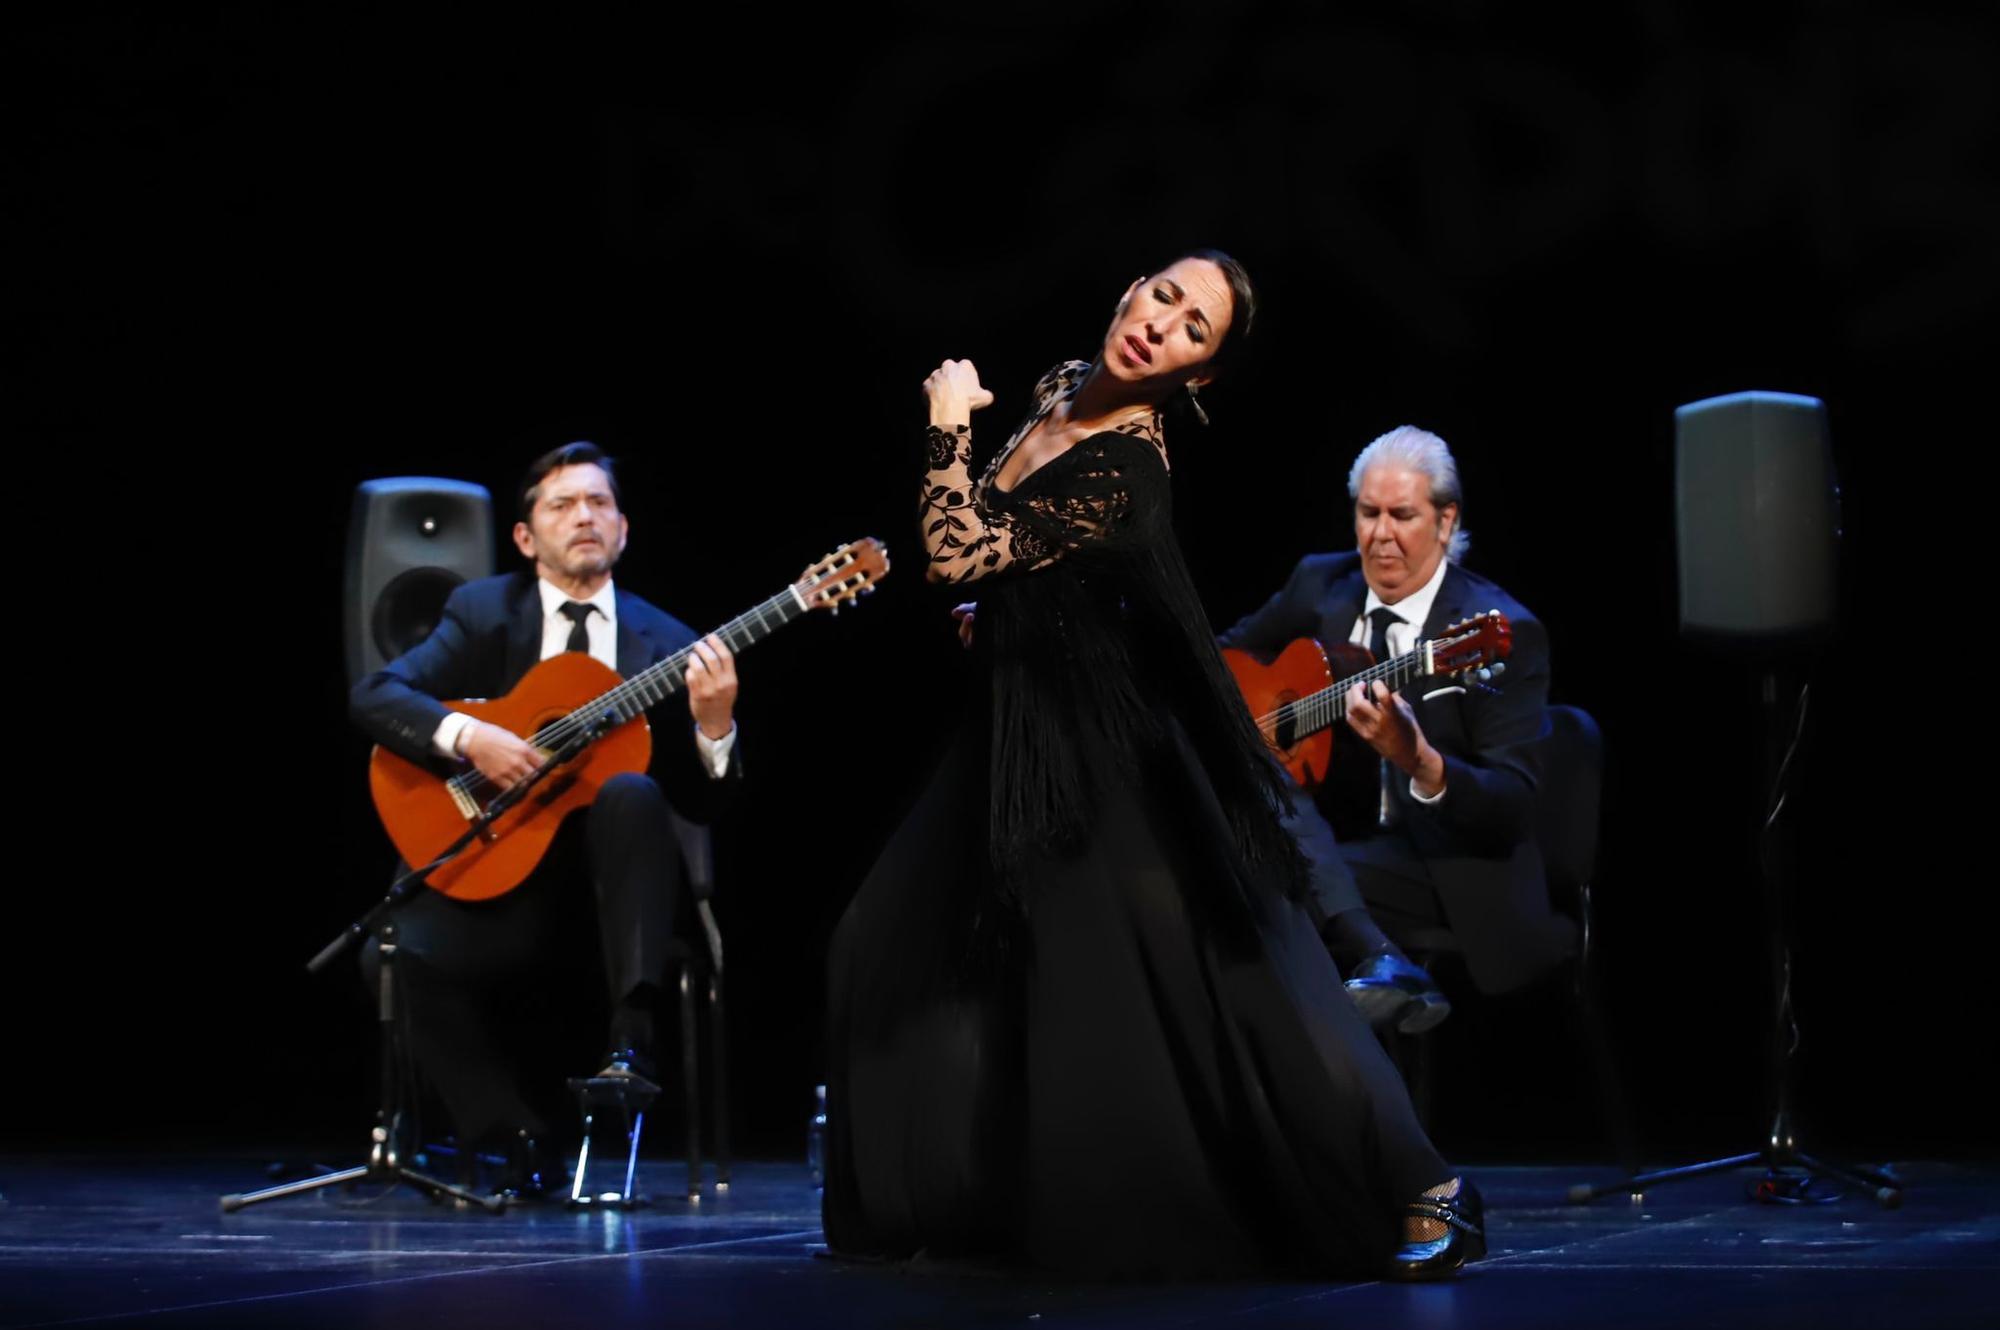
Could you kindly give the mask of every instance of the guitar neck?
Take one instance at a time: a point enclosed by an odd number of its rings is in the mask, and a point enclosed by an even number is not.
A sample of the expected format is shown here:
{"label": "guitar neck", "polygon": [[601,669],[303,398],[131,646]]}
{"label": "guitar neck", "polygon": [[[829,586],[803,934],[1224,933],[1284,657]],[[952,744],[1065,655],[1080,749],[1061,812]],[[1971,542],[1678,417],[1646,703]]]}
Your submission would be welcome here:
{"label": "guitar neck", "polygon": [[[533,738],[538,747],[549,747],[551,739],[558,744],[580,724],[594,724],[608,716],[611,727],[624,723],[686,688],[686,666],[693,654],[692,645],[668,656],[545,728]],[[807,606],[795,587],[788,588],[716,629],[712,635],[719,637],[735,654],[806,614]]]}
{"label": "guitar neck", "polygon": [[1381,681],[1392,691],[1400,690],[1413,681],[1432,673],[1431,642],[1421,641],[1412,651],[1378,664],[1306,696],[1283,705],[1261,721],[1288,736],[1288,742],[1293,742],[1332,726],[1346,717],[1347,693],[1357,685]]}

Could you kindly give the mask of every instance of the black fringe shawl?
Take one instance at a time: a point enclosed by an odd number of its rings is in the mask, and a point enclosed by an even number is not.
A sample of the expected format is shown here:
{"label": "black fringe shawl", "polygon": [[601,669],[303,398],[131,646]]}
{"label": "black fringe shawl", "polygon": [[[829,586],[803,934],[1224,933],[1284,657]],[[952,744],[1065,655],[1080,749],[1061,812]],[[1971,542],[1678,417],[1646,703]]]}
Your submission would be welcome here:
{"label": "black fringe shawl", "polygon": [[[1307,871],[1294,840],[1280,822],[1285,776],[1271,758],[1220,655],[1172,531],[1169,473],[1153,442],[1134,434],[1110,432],[1088,437],[1026,477],[1011,494],[991,486],[985,498],[993,518],[1011,525],[1016,568],[982,582],[977,634],[992,668],[990,849],[1000,891],[1022,903],[1023,867],[1046,855],[1063,856],[1084,840],[1104,782],[1141,779],[1149,757],[1165,753],[1171,716],[1188,736],[1224,810],[1242,856],[1294,896],[1302,895]],[[1077,737],[1087,726],[1102,734],[1118,757],[1119,770],[1093,770]]]}

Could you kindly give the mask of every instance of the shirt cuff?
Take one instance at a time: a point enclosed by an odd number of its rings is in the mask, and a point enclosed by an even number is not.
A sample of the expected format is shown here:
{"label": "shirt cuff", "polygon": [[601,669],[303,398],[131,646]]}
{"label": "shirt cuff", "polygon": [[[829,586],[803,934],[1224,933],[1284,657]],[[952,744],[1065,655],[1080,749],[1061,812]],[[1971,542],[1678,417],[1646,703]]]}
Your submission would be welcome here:
{"label": "shirt cuff", "polygon": [[697,724],[694,728],[695,742],[711,779],[722,779],[726,775],[731,754],[737,735],[737,727],[732,720],[731,730],[720,740],[709,739]]}
{"label": "shirt cuff", "polygon": [[1409,791],[1411,796],[1417,803],[1425,805],[1435,805],[1440,802],[1445,795],[1448,786],[1440,789],[1435,795],[1428,797],[1423,796],[1418,791],[1413,777],[1409,783]]}
{"label": "shirt cuff", "polygon": [[462,755],[458,752],[457,743],[462,733],[474,718],[466,713],[452,712],[445,717],[434,733],[432,743],[435,750],[445,757],[458,760]]}

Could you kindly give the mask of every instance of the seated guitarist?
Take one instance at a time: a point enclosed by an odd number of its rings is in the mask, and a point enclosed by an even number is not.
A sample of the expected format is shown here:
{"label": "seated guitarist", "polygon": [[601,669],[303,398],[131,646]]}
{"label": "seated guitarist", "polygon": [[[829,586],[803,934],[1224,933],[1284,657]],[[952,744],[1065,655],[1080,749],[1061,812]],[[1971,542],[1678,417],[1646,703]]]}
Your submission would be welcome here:
{"label": "seated guitarist", "polygon": [[1380,788],[1363,837],[1344,837],[1335,852],[1332,833],[1301,799],[1300,841],[1315,863],[1314,888],[1330,948],[1362,1006],[1381,1022],[1417,1028],[1440,1007],[1434,984],[1389,940],[1418,928],[1448,926],[1462,943],[1471,978],[1482,993],[1506,992],[1531,980],[1564,954],[1569,931],[1550,911],[1540,854],[1531,833],[1549,676],[1546,635],[1528,610],[1492,582],[1459,566],[1468,539],[1459,526],[1461,496],[1455,460],[1442,438],[1406,425],[1379,437],[1358,454],[1349,476],[1357,550],[1306,556],[1270,601],[1222,634],[1220,643],[1269,657],[1300,636],[1370,647],[1377,661],[1403,653],[1470,615],[1497,608],[1512,621],[1512,654],[1490,687],[1433,677],[1412,686],[1413,698],[1389,692],[1381,682],[1348,692],[1348,725],[1380,758]]}
{"label": "seated guitarist", "polygon": [[520,1053],[547,1058],[558,1030],[522,1035],[594,988],[592,950],[599,953],[611,1011],[603,1074],[653,1078],[653,1024],[684,867],[668,817],[669,803],[690,819],[706,823],[726,805],[741,784],[733,709],[739,687],[731,652],[611,581],[629,534],[611,461],[596,445],[580,441],[549,452],[528,467],[512,538],[533,568],[471,582],[455,589],[432,636],[353,688],[351,714],[369,737],[400,755],[441,768],[467,763],[503,789],[528,776],[543,757],[518,734],[446,709],[441,700],[504,696],[535,664],[566,651],[585,651],[626,677],[694,643],[687,671],[688,722],[675,724],[669,711],[656,717],[652,771],[609,779],[584,815],[571,817],[536,870],[511,893],[467,902],[424,890],[399,911],[401,967],[413,1050],[467,1142],[506,1146],[532,1157],[545,1126],[523,1086]]}

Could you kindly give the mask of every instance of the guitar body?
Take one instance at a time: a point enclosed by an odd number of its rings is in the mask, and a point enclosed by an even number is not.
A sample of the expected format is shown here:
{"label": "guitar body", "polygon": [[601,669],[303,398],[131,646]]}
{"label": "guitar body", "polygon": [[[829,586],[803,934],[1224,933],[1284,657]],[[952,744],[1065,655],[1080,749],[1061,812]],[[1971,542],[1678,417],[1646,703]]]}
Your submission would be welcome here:
{"label": "guitar body", "polygon": [[[1338,733],[1342,741],[1334,743],[1330,762],[1320,776],[1315,800],[1341,843],[1361,839],[1374,832],[1380,815],[1381,761],[1375,752],[1348,729],[1344,719],[1324,732],[1329,741]],[[1330,666],[1338,679],[1350,679],[1377,663],[1366,647],[1342,642],[1329,649]]]}
{"label": "guitar body", "polygon": [[[616,727],[598,734],[558,768],[542,763],[543,777],[451,860],[428,875],[430,886],[458,900],[498,897],[516,887],[536,868],[568,812],[589,805],[606,782],[620,774],[644,772],[651,758],[651,735],[642,709],[683,693],[692,644],[647,666],[629,682],[584,652],[568,652],[539,663],[501,700],[446,703],[450,708],[569,753],[604,717],[630,716]],[[412,867],[429,865],[464,836],[500,792],[469,767],[441,778],[429,764],[414,763],[378,746],[370,758],[370,784],[376,810],[393,844]],[[872,537],[847,543],[808,567],[800,578],[772,597],[717,629],[713,634],[737,653],[811,610],[837,610],[869,593],[890,568],[887,547]],[[564,720],[560,731],[544,733]]]}
{"label": "guitar body", "polygon": [[1267,666],[1239,648],[1221,652],[1267,744],[1295,782],[1305,788],[1323,787],[1315,797],[1342,841],[1368,835],[1378,821],[1383,793],[1383,763],[1366,744],[1351,741],[1335,746],[1332,737],[1345,713],[1344,696],[1364,678],[1397,692],[1417,678],[1471,676],[1480,688],[1504,671],[1504,661],[1511,651],[1511,624],[1497,609],[1454,623],[1442,635],[1378,665],[1366,648],[1343,642],[1329,650],[1313,639],[1295,639]]}
{"label": "guitar body", "polygon": [[[1344,642],[1327,649],[1314,639],[1295,639],[1268,666],[1239,649],[1224,649],[1223,656],[1254,716],[1261,717],[1367,670],[1375,662],[1366,648]],[[1303,788],[1312,789],[1328,783],[1335,789],[1330,803],[1341,809],[1368,807],[1368,799],[1377,782],[1377,764],[1373,752],[1359,742],[1335,743],[1335,734],[1342,726],[1334,725],[1303,736],[1266,730],[1264,737],[1292,779]],[[1336,830],[1350,836],[1368,824],[1364,821],[1345,828],[1336,820]]]}
{"label": "guitar body", "polygon": [[[1330,687],[1335,679],[1326,649],[1315,639],[1295,639],[1266,666],[1245,650],[1230,648],[1221,653],[1254,717],[1266,716],[1283,706]],[[1302,737],[1266,730],[1264,738],[1296,784],[1309,789],[1323,779],[1332,755],[1333,735],[1330,728]]]}
{"label": "guitar body", "polygon": [[[429,885],[458,900],[499,897],[519,885],[539,863],[567,813],[590,804],[603,784],[618,774],[646,771],[651,755],[650,728],[642,714],[597,738],[578,758],[552,774],[448,864],[431,875]],[[377,746],[370,760],[370,790],[385,830],[405,861],[416,867],[429,862],[465,833],[471,819],[444,779],[430,769]],[[529,737],[620,684],[619,674],[583,652],[567,652],[537,664],[503,699],[447,703],[452,709]],[[483,803],[498,791],[489,785],[478,802]]]}

